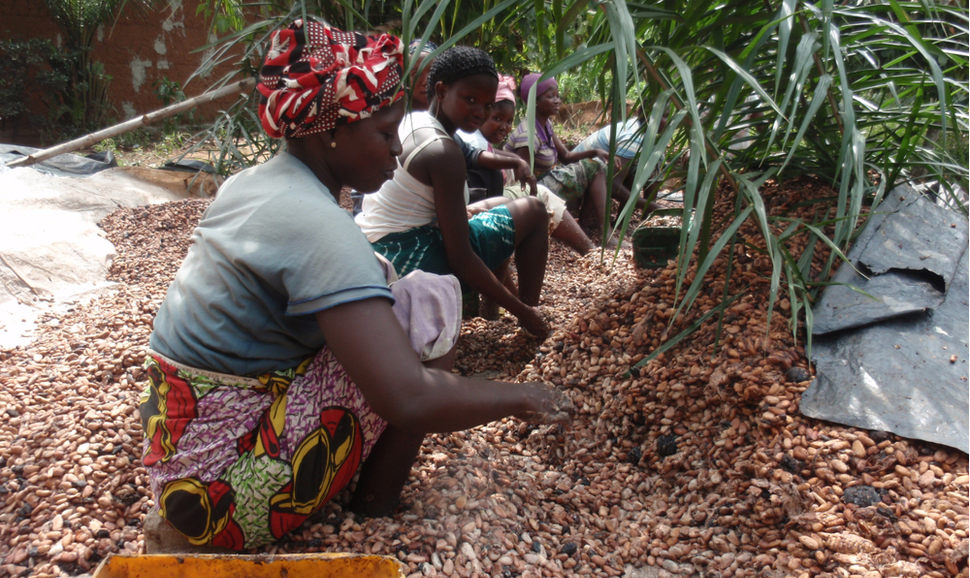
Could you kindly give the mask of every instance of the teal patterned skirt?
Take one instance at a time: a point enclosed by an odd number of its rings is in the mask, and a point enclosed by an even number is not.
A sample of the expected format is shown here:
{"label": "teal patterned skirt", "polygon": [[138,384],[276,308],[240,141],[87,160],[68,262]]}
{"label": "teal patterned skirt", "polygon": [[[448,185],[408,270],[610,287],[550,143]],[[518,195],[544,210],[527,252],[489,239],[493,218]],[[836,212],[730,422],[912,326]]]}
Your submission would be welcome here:
{"label": "teal patterned skirt", "polygon": [[[398,275],[403,276],[415,270],[421,270],[442,275],[453,273],[448,265],[442,234],[437,226],[429,224],[402,232],[389,234],[372,244],[375,250],[393,263]],[[476,215],[469,220],[469,231],[472,250],[478,255],[490,270],[494,270],[513,254],[515,247],[515,233],[514,222],[507,207],[500,206]]]}

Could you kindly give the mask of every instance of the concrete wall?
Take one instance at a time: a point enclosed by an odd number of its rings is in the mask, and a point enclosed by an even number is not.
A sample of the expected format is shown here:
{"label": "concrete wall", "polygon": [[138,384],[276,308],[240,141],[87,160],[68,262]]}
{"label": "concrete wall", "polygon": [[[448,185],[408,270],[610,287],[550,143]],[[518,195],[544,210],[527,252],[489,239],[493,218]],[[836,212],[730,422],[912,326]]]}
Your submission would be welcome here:
{"label": "concrete wall", "polygon": [[[114,105],[116,118],[120,121],[161,108],[163,104],[154,93],[154,83],[165,77],[178,82],[189,97],[199,94],[226,72],[226,67],[204,78],[196,78],[186,86],[186,82],[207,54],[191,52],[208,43],[208,29],[203,17],[195,14],[197,2],[175,0],[171,2],[160,2],[158,9],[145,11],[130,1],[113,27],[110,23],[100,28],[94,45],[93,59],[103,63],[106,71],[112,78],[108,94]],[[51,19],[43,0],[0,0],[0,38],[17,40],[46,37],[57,45],[62,44],[60,31]],[[209,117],[233,100],[230,96],[201,110],[202,117]],[[12,131],[0,129],[0,142],[12,142],[4,139]],[[29,136],[30,130],[21,123],[21,133]],[[45,111],[34,109],[36,115]]]}

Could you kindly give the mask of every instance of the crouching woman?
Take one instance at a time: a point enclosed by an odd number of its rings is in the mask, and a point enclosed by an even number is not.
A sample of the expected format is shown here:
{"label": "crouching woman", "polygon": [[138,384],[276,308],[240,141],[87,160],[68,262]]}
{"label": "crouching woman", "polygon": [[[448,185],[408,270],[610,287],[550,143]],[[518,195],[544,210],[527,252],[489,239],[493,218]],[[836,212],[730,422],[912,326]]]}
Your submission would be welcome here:
{"label": "crouching woman", "polygon": [[382,515],[394,508],[425,434],[461,430],[512,415],[544,423],[569,419],[568,401],[548,385],[473,381],[450,373],[460,322],[460,286],[455,278],[418,272],[393,283],[393,267],[381,263],[349,214],[337,205],[342,186],[373,192],[393,173],[402,147],[396,131],[405,111],[400,84],[402,57],[400,39],[387,35],[372,37],[340,31],[319,23],[298,21],[275,35],[261,71],[259,116],[269,136],[287,140],[287,151],[260,166],[243,171],[226,182],[193,233],[191,247],[157,314],[147,362],[150,383],[140,405],[145,436],[144,461],[158,508],[145,523],[148,550],[220,547],[238,550],[271,543],[294,529],[360,474],[350,508],[367,515]]}

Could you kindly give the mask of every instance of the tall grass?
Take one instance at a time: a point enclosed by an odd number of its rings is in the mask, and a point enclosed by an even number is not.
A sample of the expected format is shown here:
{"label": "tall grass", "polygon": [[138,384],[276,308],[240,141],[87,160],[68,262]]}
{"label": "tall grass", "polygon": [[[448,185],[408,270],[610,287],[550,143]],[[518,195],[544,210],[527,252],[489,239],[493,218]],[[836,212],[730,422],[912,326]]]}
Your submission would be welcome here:
{"label": "tall grass", "polygon": [[[900,1],[835,3],[831,0],[764,2],[685,0],[681,2],[429,0],[394,3],[339,0],[333,3],[305,1],[285,10],[273,3],[231,3],[240,24],[220,38],[210,65],[233,58],[246,75],[256,70],[268,34],[296,16],[317,15],[345,28],[390,30],[408,40],[417,37],[436,40],[443,50],[456,42],[490,48],[502,70],[529,68],[551,76],[567,72],[589,75],[615,120],[625,118],[628,95],[647,113],[633,190],[640,190],[655,171],[681,177],[685,202],[677,287],[680,311],[689,309],[700,293],[705,273],[718,256],[732,257],[733,232],[749,219],[759,227],[772,268],[769,310],[781,293],[790,299],[792,330],[803,319],[811,335],[810,307],[836,261],[853,241],[866,207],[873,210],[888,191],[900,184],[933,185],[951,208],[966,215],[967,163],[968,108],[968,20],[966,6]],[[836,193],[815,223],[770,216],[758,189],[765,181],[806,174],[826,180]],[[726,190],[737,198],[733,215],[713,215],[715,195]],[[784,242],[798,233],[810,236],[805,254],[790,255]],[[633,200],[622,209],[613,231],[625,235],[634,209]],[[811,274],[812,255],[823,248],[831,252],[821,276]],[[250,127],[247,134],[225,133],[224,138],[261,140],[260,132]],[[713,238],[715,218],[728,222],[719,238]],[[527,118],[534,118],[534,93],[527,100]],[[210,5],[213,14],[225,9],[226,0]],[[690,284],[685,281],[692,265],[697,269]]]}

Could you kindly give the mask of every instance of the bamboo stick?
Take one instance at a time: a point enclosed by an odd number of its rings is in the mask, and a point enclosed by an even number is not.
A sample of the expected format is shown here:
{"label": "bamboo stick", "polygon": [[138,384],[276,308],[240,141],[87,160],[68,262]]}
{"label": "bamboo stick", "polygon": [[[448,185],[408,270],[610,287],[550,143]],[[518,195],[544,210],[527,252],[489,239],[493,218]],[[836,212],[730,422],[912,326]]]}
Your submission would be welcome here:
{"label": "bamboo stick", "polygon": [[29,166],[61,154],[68,153],[94,144],[108,138],[123,134],[140,127],[149,125],[159,120],[170,117],[205,103],[233,94],[251,89],[255,84],[255,78],[250,78],[229,85],[214,91],[203,94],[135,118],[50,148],[41,150],[28,156],[16,159],[5,165],[10,168]]}

